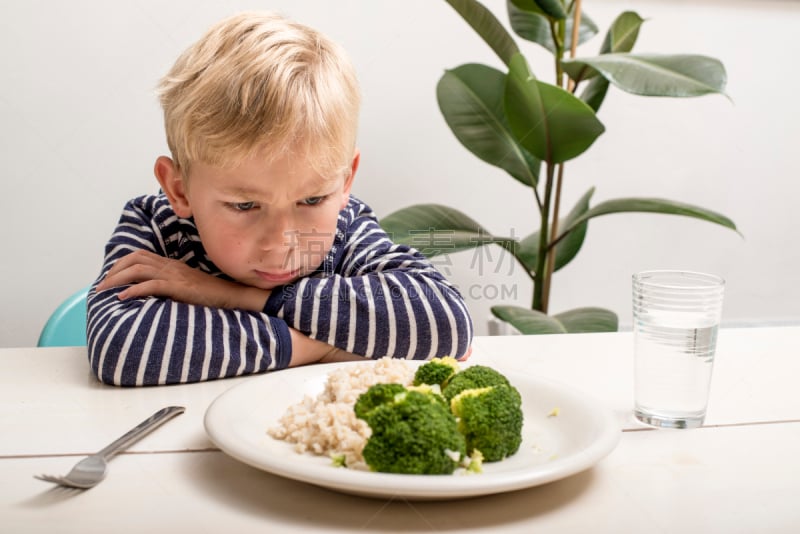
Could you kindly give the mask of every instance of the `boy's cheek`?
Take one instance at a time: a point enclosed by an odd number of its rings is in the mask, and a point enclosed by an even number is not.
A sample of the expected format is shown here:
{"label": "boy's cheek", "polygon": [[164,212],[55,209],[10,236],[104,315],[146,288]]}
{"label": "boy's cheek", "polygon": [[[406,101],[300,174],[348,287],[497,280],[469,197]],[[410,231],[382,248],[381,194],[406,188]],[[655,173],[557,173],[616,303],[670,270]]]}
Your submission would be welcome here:
{"label": "boy's cheek", "polygon": [[340,205],[339,210],[340,211],[346,207],[349,201],[349,192],[346,190],[341,193],[341,201]]}

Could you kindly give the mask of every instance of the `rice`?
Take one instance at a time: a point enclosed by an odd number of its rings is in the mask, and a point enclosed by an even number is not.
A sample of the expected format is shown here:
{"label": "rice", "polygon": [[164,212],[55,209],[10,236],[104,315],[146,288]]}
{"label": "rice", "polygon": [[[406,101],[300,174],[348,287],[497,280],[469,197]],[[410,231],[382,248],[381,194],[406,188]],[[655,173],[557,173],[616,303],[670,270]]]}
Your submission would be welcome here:
{"label": "rice", "polygon": [[337,457],[342,455],[347,468],[368,470],[362,454],[363,448],[370,435],[370,429],[366,422],[355,417],[353,407],[359,395],[376,383],[398,383],[408,386],[413,382],[414,370],[406,361],[386,357],[378,360],[355,363],[329,373],[323,391],[315,397],[306,394],[302,402],[290,406],[275,426],[267,431],[271,437],[295,444],[296,452]]}

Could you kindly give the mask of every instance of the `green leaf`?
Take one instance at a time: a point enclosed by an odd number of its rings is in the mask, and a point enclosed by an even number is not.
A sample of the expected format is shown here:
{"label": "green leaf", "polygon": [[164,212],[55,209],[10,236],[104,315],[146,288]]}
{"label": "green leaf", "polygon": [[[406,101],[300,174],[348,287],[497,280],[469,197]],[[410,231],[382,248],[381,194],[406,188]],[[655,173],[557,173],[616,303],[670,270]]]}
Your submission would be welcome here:
{"label": "green leaf", "polygon": [[[631,51],[638,37],[640,27],[644,21],[637,13],[628,11],[623,13],[617,17],[609,29],[600,50],[600,54],[623,53]],[[592,78],[581,94],[581,99],[587,103],[593,110],[598,111],[607,93],[609,82],[594,69],[587,66],[574,77],[576,83]]]}
{"label": "green leaf", "polygon": [[569,333],[602,332],[613,332],[618,330],[618,319],[616,314],[610,310],[594,307],[582,307],[557,314],[554,316],[564,327]]}
{"label": "green leaf", "polygon": [[603,133],[604,127],[590,107],[579,99],[561,88],[536,80],[530,72],[525,59],[522,55],[515,55],[511,62],[505,90],[505,113],[512,131],[521,144],[538,159],[552,163],[560,163],[576,157],[589,148],[599,135]]}
{"label": "green leaf", "polygon": [[[554,263],[554,271],[559,270],[573,260],[581,248],[584,241],[588,226],[587,220],[573,227],[573,223],[589,209],[589,202],[594,192],[594,188],[590,188],[579,200],[567,216],[559,219],[559,235],[563,235],[563,231],[571,228],[568,235],[559,240],[555,248],[556,256]],[[519,244],[517,251],[517,259],[530,273],[534,271],[538,261],[540,233],[537,231],[524,238]]]}
{"label": "green leaf", "polygon": [[517,249],[517,259],[524,267],[530,275],[534,275],[537,264],[539,248],[540,232],[536,231],[521,240]]}
{"label": "green leaf", "polygon": [[535,0],[507,0],[507,7],[513,7],[519,10],[525,11],[537,14],[541,16],[546,17],[546,13],[539,7]]}
{"label": "green leaf", "polygon": [[[550,22],[546,15],[530,0],[526,3],[518,0],[509,0],[507,5],[510,23],[513,31],[522,38],[540,45],[552,53],[556,53],[556,46],[552,36]],[[581,16],[578,44],[584,43],[598,33],[599,29],[584,11]],[[571,16],[565,22],[565,40],[564,49],[567,50],[571,48],[574,20]],[[535,11],[530,7],[535,6]]]}
{"label": "green leaf", "polygon": [[498,305],[491,308],[492,313],[500,319],[511,324],[523,334],[583,333],[588,332],[612,332],[618,330],[618,320],[616,315],[609,310],[593,307],[579,308],[551,316],[545,314],[539,311],[510,305]]}
{"label": "green leaf", "polygon": [[404,208],[389,214],[380,221],[382,227],[396,243],[414,247],[428,257],[452,253],[494,243],[513,252],[516,247],[516,242],[513,238],[493,236],[476,221],[456,209],[436,204],[421,204]]}
{"label": "green leaf", "polygon": [[450,129],[465,148],[484,161],[503,169],[523,184],[533,187],[537,186],[539,170],[541,162],[532,155],[516,140],[504,115],[503,98],[506,77],[503,72],[484,65],[470,64],[445,72],[437,86],[437,97],[440,109]]}
{"label": "green leaf", "polygon": [[559,20],[565,19],[567,15],[561,0],[535,0],[535,2],[543,12],[554,19]]}
{"label": "green leaf", "polygon": [[581,71],[587,66],[594,68],[604,77],[619,88],[633,94],[648,96],[691,97],[712,93],[724,93],[726,82],[726,72],[721,62],[717,59],[698,55],[669,55],[614,53],[588,58],[580,58],[563,61],[564,70],[574,79],[579,76]]}
{"label": "green leaf", "polygon": [[636,42],[640,28],[644,21],[636,12],[627,11],[619,15],[612,24],[609,29],[600,50],[600,54],[630,52]]}
{"label": "green leaf", "polygon": [[560,237],[566,231],[570,232],[555,246],[556,256],[554,264],[554,271],[557,271],[569,263],[577,254],[582,246],[587,232],[588,226],[587,222],[580,223],[576,225],[574,223],[579,218],[589,209],[589,202],[594,192],[594,188],[590,188],[578,201],[566,217],[559,220],[558,232]]}
{"label": "green leaf", "polygon": [[579,97],[591,108],[596,112],[600,109],[608,90],[610,83],[600,75],[591,79]]}
{"label": "green leaf", "polygon": [[511,305],[498,305],[491,308],[492,313],[498,318],[512,325],[523,334],[551,334],[566,333],[566,330],[562,324],[554,318],[538,311]]}
{"label": "green leaf", "polygon": [[562,0],[508,0],[508,5],[513,6],[525,11],[538,14],[549,19],[556,20],[560,20],[565,19],[567,15]]}
{"label": "green leaf", "polygon": [[510,62],[512,57],[520,51],[511,36],[490,10],[475,0],[445,0],[483,39],[507,66]]}
{"label": "green leaf", "polygon": [[[603,202],[593,207],[571,222],[571,227],[575,227],[594,217],[610,214],[628,212],[653,213],[686,216],[721,225],[739,233],[734,222],[722,214],[693,205],[675,201],[653,198],[623,198]],[[569,231],[570,227],[564,230]]]}

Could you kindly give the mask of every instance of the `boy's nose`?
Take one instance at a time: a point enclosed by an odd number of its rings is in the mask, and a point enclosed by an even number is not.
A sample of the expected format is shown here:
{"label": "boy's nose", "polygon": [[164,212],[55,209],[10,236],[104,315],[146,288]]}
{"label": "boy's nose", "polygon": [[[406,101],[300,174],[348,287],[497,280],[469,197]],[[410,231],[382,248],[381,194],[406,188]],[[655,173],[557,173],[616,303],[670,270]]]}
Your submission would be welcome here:
{"label": "boy's nose", "polygon": [[284,217],[275,217],[265,222],[260,230],[258,241],[259,247],[264,250],[268,250],[282,248],[293,248],[297,240],[297,230],[293,229],[289,221]]}

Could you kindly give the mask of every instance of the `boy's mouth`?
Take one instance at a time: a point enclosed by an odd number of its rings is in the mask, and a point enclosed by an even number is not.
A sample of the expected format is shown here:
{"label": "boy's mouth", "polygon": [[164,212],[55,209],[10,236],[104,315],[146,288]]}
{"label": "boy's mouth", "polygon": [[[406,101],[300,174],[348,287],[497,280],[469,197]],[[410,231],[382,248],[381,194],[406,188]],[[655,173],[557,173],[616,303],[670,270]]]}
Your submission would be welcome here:
{"label": "boy's mouth", "polygon": [[290,282],[294,280],[299,276],[301,269],[297,269],[292,271],[276,271],[268,272],[255,270],[256,274],[263,280],[267,282],[281,284]]}

